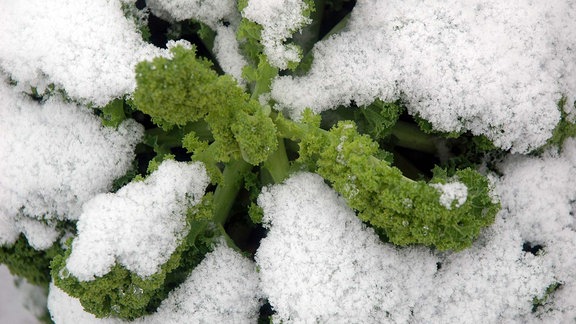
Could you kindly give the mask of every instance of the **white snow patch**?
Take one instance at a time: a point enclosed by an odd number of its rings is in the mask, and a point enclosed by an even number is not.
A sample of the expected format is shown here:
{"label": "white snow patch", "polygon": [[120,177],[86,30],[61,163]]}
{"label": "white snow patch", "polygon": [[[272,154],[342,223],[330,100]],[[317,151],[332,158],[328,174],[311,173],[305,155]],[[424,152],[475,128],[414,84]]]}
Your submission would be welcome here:
{"label": "white snow patch", "polygon": [[94,103],[98,106],[102,106],[117,97],[133,92],[136,85],[134,67],[139,61],[148,60],[163,53],[160,49],[144,42],[134,22],[124,17],[120,1],[108,0],[58,0],[52,1],[32,0],[30,1],[0,1],[0,12],[0,69],[5,71],[24,89],[31,86],[36,87],[42,92],[47,84],[53,83],[58,87],[65,89],[66,93],[73,98]]}
{"label": "white snow patch", "polygon": [[214,0],[210,1],[198,0],[150,0],[145,2],[154,14],[164,19],[171,21],[181,21],[191,19],[204,23],[214,30],[224,22],[232,23],[239,21],[239,15],[237,9],[236,1],[232,0]]}
{"label": "white snow patch", "polygon": [[450,183],[442,184],[438,183],[434,184],[431,184],[431,186],[438,190],[441,194],[440,200],[440,204],[446,208],[446,209],[451,210],[454,203],[456,208],[460,207],[466,202],[468,194],[468,189],[466,185],[460,182],[452,182]]}
{"label": "white snow patch", "polygon": [[0,215],[0,244],[4,245],[13,243],[21,232],[25,233],[30,243],[37,249],[47,249],[57,236],[53,226],[31,220],[76,219],[80,213],[82,204],[97,194],[109,190],[113,181],[127,172],[134,157],[134,147],[141,139],[144,129],[131,119],[121,124],[117,130],[102,126],[101,121],[88,108],[63,102],[53,97],[43,104],[39,104],[19,93],[5,83],[0,81],[0,127],[2,134],[0,145]]}
{"label": "white snow patch", "polygon": [[301,77],[286,76],[277,78],[272,87],[272,97],[280,103],[278,109],[288,110],[293,118],[298,118],[306,106],[318,112],[355,102],[359,105],[366,105],[378,98],[388,102],[402,97],[408,104],[409,113],[425,118],[439,131],[470,131],[476,135],[485,134],[499,147],[517,152],[526,152],[543,145],[550,136],[560,117],[557,104],[562,95],[567,96],[570,105],[576,98],[576,4],[570,0],[561,0],[550,3],[527,1],[479,1],[465,2],[454,0],[433,2],[420,0],[364,1],[358,0],[346,29],[324,41],[317,43],[314,49],[314,62],[308,75]]}
{"label": "white snow patch", "polygon": [[284,44],[294,33],[312,21],[303,16],[304,11],[308,9],[308,5],[303,0],[249,0],[248,5],[242,12],[242,16],[262,26],[261,41],[264,47],[264,51],[270,64],[281,69],[286,69],[289,62],[300,62],[300,53],[297,47],[292,44]]}
{"label": "white snow patch", "polygon": [[244,82],[242,78],[242,70],[244,66],[249,65],[245,59],[240,53],[239,45],[236,36],[235,32],[232,27],[219,26],[216,30],[217,33],[214,42],[213,50],[220,66],[224,72],[232,76],[240,85],[244,85]]}
{"label": "white snow patch", "polygon": [[288,179],[284,184],[266,188],[257,200],[264,211],[263,223],[271,230],[262,241],[255,258],[260,270],[262,289],[276,312],[274,322],[299,323],[380,323],[386,319],[391,322],[403,322],[409,317],[416,300],[422,296],[433,292],[431,283],[436,270],[436,258],[425,248],[399,248],[382,243],[372,229],[366,228],[340,197],[324,183],[320,176],[308,173],[299,173]]}
{"label": "white snow patch", "polygon": [[498,215],[496,223],[484,231],[470,249],[456,253],[433,253],[426,248],[418,247],[401,248],[382,243],[372,230],[364,226],[336,193],[329,188],[318,175],[301,173],[291,177],[283,184],[265,188],[258,201],[264,212],[263,222],[270,230],[256,254],[256,260],[260,270],[263,291],[277,313],[275,320],[287,322],[414,323],[444,323],[513,322],[540,321],[532,312],[533,297],[541,297],[548,286],[559,279],[570,285],[574,276],[574,256],[567,255],[573,248],[556,251],[571,261],[564,265],[551,261],[546,256],[534,255],[523,251],[524,236],[518,225],[523,219],[513,219],[504,210]]}
{"label": "white snow patch", "polygon": [[[256,323],[260,306],[260,293],[258,287],[258,276],[254,263],[233,250],[223,245],[218,245],[213,252],[207,254],[204,259],[192,272],[185,282],[169,294],[168,298],[162,302],[156,313],[137,319],[130,323]],[[75,323],[98,324],[129,323],[115,318],[97,319],[91,314],[84,311],[79,301],[52,284],[50,290],[48,305],[53,320],[57,323]]]}
{"label": "white snow patch", "polygon": [[118,192],[98,195],[83,206],[83,212],[77,223],[78,235],[72,246],[72,252],[66,263],[67,270],[81,281],[93,280],[97,276],[104,276],[116,262],[142,277],[147,277],[157,272],[160,266],[166,262],[190,229],[186,225],[186,210],[200,201],[209,182],[209,178],[203,164],[178,162],[167,160],[162,163],[156,171],[143,181],[133,182],[123,187]]}

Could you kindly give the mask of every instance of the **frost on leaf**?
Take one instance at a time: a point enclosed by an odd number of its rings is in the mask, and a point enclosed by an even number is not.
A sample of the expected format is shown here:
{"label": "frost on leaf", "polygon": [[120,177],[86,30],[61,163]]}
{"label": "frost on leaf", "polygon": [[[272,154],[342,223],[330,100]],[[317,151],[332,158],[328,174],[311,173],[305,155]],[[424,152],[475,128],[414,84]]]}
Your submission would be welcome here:
{"label": "frost on leaf", "polygon": [[143,132],[142,127],[132,120],[127,120],[116,129],[103,127],[100,120],[88,108],[63,102],[55,98],[39,104],[20,94],[3,82],[0,82],[0,127],[2,134],[0,145],[0,222],[0,244],[12,244],[21,232],[26,235],[30,244],[38,249],[45,249],[51,246],[58,236],[55,227],[54,220],[77,219],[81,211],[81,205],[97,194],[110,190],[113,181],[127,172],[134,157],[134,147],[139,142]]}
{"label": "frost on leaf", "polygon": [[293,33],[299,30],[311,21],[305,13],[310,10],[309,5],[306,1],[300,0],[249,0],[247,6],[242,13],[244,17],[262,26],[261,40],[264,47],[264,53],[272,65],[281,69],[286,69],[290,62],[299,62],[301,54],[299,48],[292,44],[284,44],[288,39],[292,37]]}
{"label": "frost on leaf", "polygon": [[186,213],[188,208],[193,206],[201,200],[210,179],[201,163],[190,164],[166,160],[144,181],[130,183],[115,193],[100,194],[85,204],[77,225],[78,236],[73,242],[71,254],[67,261],[66,266],[70,273],[82,281],[88,281],[107,273],[117,261],[127,269],[145,278],[157,272],[160,266],[168,260],[187,233]]}
{"label": "frost on leaf", "polygon": [[333,322],[378,323],[387,317],[393,322],[402,322],[410,316],[411,307],[419,297],[430,292],[432,277],[436,269],[436,258],[424,248],[399,248],[381,243],[374,231],[365,227],[343,200],[316,175],[308,173],[301,173],[293,176],[283,184],[265,189],[257,201],[264,211],[263,223],[270,229],[267,237],[263,239],[256,256],[262,282],[262,289],[277,314],[274,322]]}
{"label": "frost on leaf", "polygon": [[[262,282],[262,290],[276,312],[276,320],[288,323],[310,322],[417,323],[539,322],[538,314],[532,313],[534,296],[541,296],[552,283],[559,279],[573,287],[574,256],[567,256],[573,248],[555,251],[570,260],[565,266],[559,263],[559,259],[533,255],[523,251],[523,239],[527,238],[519,227],[524,221],[519,215],[512,217],[501,212],[495,224],[484,231],[471,248],[460,252],[440,253],[420,247],[399,248],[381,242],[376,234],[362,224],[341,198],[316,175],[301,173],[291,177],[283,184],[270,187],[264,190],[258,201],[264,212],[263,223],[269,230],[256,255]],[[574,313],[568,297],[573,289],[563,293],[563,300],[556,299],[556,307],[564,311],[545,315],[554,318],[565,318]],[[531,228],[531,223],[527,222],[522,227]],[[554,297],[560,296],[561,288]]]}
{"label": "frost on leaf", "polygon": [[[126,323],[186,323],[197,322],[220,323],[252,323],[256,322],[260,305],[259,297],[258,276],[254,263],[233,250],[223,245],[218,245],[211,253],[207,254],[202,262],[191,272],[190,276],[163,301],[156,313]],[[78,300],[68,295],[56,286],[51,284],[48,304],[53,320],[57,323],[75,323],[100,324],[125,323],[121,320],[110,318],[99,319],[83,310],[82,306]]]}
{"label": "frost on leaf", "polygon": [[368,105],[377,98],[387,102],[402,99],[407,102],[409,113],[427,119],[437,130],[446,132],[470,130],[475,135],[486,134],[498,147],[516,152],[526,152],[545,144],[561,117],[557,105],[563,94],[571,104],[576,98],[576,12],[573,1],[562,0],[551,3],[519,1],[477,1],[473,3],[458,1],[358,1],[346,29],[324,41],[317,43],[314,49],[314,61],[308,75],[301,77],[284,76],[277,79],[272,88],[272,97],[297,118],[307,106],[317,112],[354,102],[359,105]]}
{"label": "frost on leaf", "polygon": [[453,206],[457,208],[463,205],[466,201],[468,194],[468,189],[466,185],[462,183],[458,182],[453,182],[445,184],[431,184],[431,186],[437,189],[441,194],[440,199],[440,203],[446,208],[450,210]]}
{"label": "frost on leaf", "polygon": [[70,97],[103,106],[113,99],[132,92],[135,86],[134,67],[137,62],[159,55],[162,51],[144,42],[135,23],[124,16],[121,1],[112,0],[44,1],[35,0],[31,1],[2,1],[0,13],[0,68],[9,74],[24,89],[35,86],[41,94],[47,85],[52,83],[65,90]]}

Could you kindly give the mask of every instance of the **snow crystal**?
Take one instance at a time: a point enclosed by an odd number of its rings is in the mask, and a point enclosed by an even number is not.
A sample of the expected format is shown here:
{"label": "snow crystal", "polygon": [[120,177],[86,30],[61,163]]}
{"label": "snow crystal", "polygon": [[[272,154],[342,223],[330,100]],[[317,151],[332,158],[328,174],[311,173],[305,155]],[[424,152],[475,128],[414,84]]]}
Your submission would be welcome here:
{"label": "snow crystal", "polygon": [[454,207],[458,208],[466,202],[468,193],[468,189],[464,183],[458,182],[452,182],[445,184],[431,184],[431,186],[438,190],[441,194],[440,200],[440,204],[444,206],[448,210],[452,209],[452,205],[455,203]]}
{"label": "snow crystal", "polygon": [[307,173],[301,173],[293,176],[284,184],[265,189],[257,200],[264,211],[263,223],[271,230],[262,241],[255,258],[260,269],[262,290],[277,313],[275,321],[289,322],[379,323],[386,319],[393,322],[404,322],[409,316],[415,300],[422,295],[432,293],[430,283],[436,271],[436,258],[424,248],[398,248],[381,243],[373,230],[366,228],[340,197],[325,184],[320,176]]}
{"label": "snow crystal", "polygon": [[471,131],[475,134],[485,134],[499,147],[517,152],[526,152],[544,144],[561,117],[556,105],[562,95],[568,96],[568,103],[572,103],[576,97],[576,11],[574,1],[562,0],[551,2],[515,1],[432,1],[410,0],[378,1],[358,0],[346,29],[324,41],[317,43],[314,49],[314,62],[308,75],[301,77],[282,76],[273,83],[272,97],[281,103],[278,108],[289,110],[293,118],[298,118],[305,107],[309,107],[317,112],[354,102],[360,105],[370,104],[376,98],[388,101],[404,98],[411,114],[418,115],[431,122],[436,129],[443,131]]}
{"label": "snow crystal", "polygon": [[216,30],[217,33],[214,42],[214,46],[213,50],[220,66],[224,72],[234,77],[239,84],[243,85],[244,82],[242,78],[242,70],[248,63],[240,53],[239,45],[234,31],[231,27],[219,26]]}
{"label": "snow crystal", "polygon": [[[169,294],[168,298],[162,302],[156,313],[137,319],[131,323],[255,323],[257,318],[260,305],[258,286],[258,276],[254,263],[225,245],[218,245],[213,252],[207,254],[204,259],[192,272],[186,281]],[[117,319],[97,319],[91,314],[84,311],[79,301],[71,297],[57,287],[51,284],[48,305],[53,320],[57,323],[73,323],[102,324],[125,323]]]}
{"label": "snow crystal", "polygon": [[232,0],[214,0],[210,1],[198,0],[150,0],[145,3],[155,15],[170,21],[181,21],[191,19],[204,23],[213,29],[215,29],[224,22],[239,22],[239,15],[237,11],[236,1]]}
{"label": "snow crystal", "polygon": [[85,204],[77,224],[78,234],[72,245],[72,252],[67,261],[67,269],[81,281],[93,280],[95,276],[104,276],[117,261],[128,269],[145,278],[157,272],[160,266],[167,261],[189,229],[186,225],[186,210],[200,201],[209,182],[208,176],[203,165],[199,162],[190,164],[168,160],[162,163],[156,171],[143,181],[132,182],[115,193],[100,194]]}
{"label": "snow crystal", "polygon": [[471,248],[460,252],[439,256],[439,270],[433,281],[434,293],[423,295],[418,301],[414,313],[413,323],[504,323],[525,322],[522,318],[532,319],[532,302],[534,297],[541,296],[547,287],[554,282],[554,277],[543,260],[522,250],[523,242],[513,223],[509,223],[498,217],[496,223],[486,230]]}
{"label": "snow crystal", "polygon": [[501,168],[504,175],[496,187],[503,207],[502,216],[514,224],[523,241],[532,246],[539,246],[543,249],[536,256],[546,264],[547,270],[561,286],[553,295],[547,305],[541,308],[538,313],[544,322],[569,322],[576,318],[576,267],[576,229],[575,225],[576,199],[576,139],[567,139],[561,153],[550,151],[540,157],[512,156],[505,161]]}
{"label": "snow crystal", "polygon": [[236,28],[240,21],[240,16],[237,10],[236,1],[226,0],[211,1],[189,0],[168,1],[164,0],[152,0],[147,2],[147,5],[152,11],[156,15],[170,21],[174,20],[179,21],[191,19],[201,22],[213,29],[216,34],[214,41],[213,51],[220,66],[225,73],[234,77],[239,84],[243,86],[242,69],[248,63],[240,53],[239,46],[235,33]]}
{"label": "snow crystal", "polygon": [[512,221],[505,211],[500,213],[495,224],[484,231],[470,249],[456,253],[432,253],[428,249],[415,247],[400,248],[380,242],[378,236],[370,229],[365,227],[339,197],[317,175],[301,173],[291,177],[286,183],[265,189],[258,200],[264,211],[263,222],[270,230],[256,254],[256,260],[260,269],[262,290],[277,313],[277,319],[284,322],[423,323],[435,323],[522,322],[539,320],[532,312],[534,298],[543,296],[547,287],[559,280],[568,283],[573,283],[574,256],[568,256],[573,247],[558,252],[571,261],[564,265],[557,263],[552,265],[546,256],[536,255],[523,251],[525,238],[516,221]]}
{"label": "snow crystal", "polygon": [[101,107],[114,98],[133,92],[136,85],[134,67],[137,62],[160,55],[161,51],[153,46],[144,42],[134,22],[124,17],[120,1],[106,0],[59,0],[51,1],[33,0],[31,1],[0,1],[0,45],[0,68],[6,72],[24,88],[29,86],[38,87],[41,92],[47,84],[53,83],[58,87],[64,88],[67,94],[75,99],[86,100]]}
{"label": "snow crystal", "polygon": [[146,322],[155,323],[257,323],[260,305],[259,279],[254,263],[223,244],[219,244],[214,251],[206,255],[204,259],[193,271],[189,278],[180,286],[174,290],[159,308],[157,312],[147,318]]}
{"label": "snow crystal", "polygon": [[289,62],[298,62],[300,58],[299,50],[293,45],[287,45],[283,43],[288,39],[291,38],[293,33],[297,31],[310,22],[310,19],[303,16],[304,11],[308,10],[308,5],[303,0],[249,0],[248,5],[242,12],[244,17],[262,26],[261,41],[264,47],[264,51],[271,65],[275,66],[281,69],[286,69]]}
{"label": "snow crystal", "polygon": [[143,135],[143,128],[132,120],[124,121],[117,130],[103,127],[100,120],[88,108],[71,104],[52,98],[41,105],[18,93],[4,82],[0,82],[0,127],[2,134],[0,145],[0,220],[0,244],[12,244],[21,232],[25,233],[30,243],[37,249],[47,249],[57,237],[54,226],[45,222],[32,224],[32,218],[45,220],[58,219],[77,219],[80,213],[82,204],[97,194],[109,190],[113,181],[127,172],[134,157],[133,149]]}

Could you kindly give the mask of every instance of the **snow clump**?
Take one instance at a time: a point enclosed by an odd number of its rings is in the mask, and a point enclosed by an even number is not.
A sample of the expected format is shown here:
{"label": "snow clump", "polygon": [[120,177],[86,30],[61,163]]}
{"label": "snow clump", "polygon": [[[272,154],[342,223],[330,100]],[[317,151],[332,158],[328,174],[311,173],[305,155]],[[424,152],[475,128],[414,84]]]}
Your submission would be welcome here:
{"label": "snow clump", "polygon": [[15,242],[20,232],[24,233],[32,246],[40,250],[49,248],[58,236],[51,220],[77,219],[81,212],[82,205],[97,194],[110,190],[114,180],[124,175],[129,169],[134,158],[134,148],[143,136],[143,127],[132,120],[125,121],[116,129],[102,126],[101,120],[88,108],[64,102],[54,96],[41,104],[20,93],[4,82],[0,82],[0,127],[2,134],[0,145],[0,214],[0,245],[9,245]]}
{"label": "snow clump", "polygon": [[149,177],[142,181],[134,181],[123,187],[117,193],[107,193],[98,195],[83,206],[83,212],[77,223],[78,235],[72,245],[72,251],[66,265],[69,272],[81,281],[88,281],[108,273],[116,261],[131,271],[144,278],[157,272],[160,266],[168,260],[188,231],[186,220],[187,209],[195,205],[200,201],[209,182],[209,178],[202,163],[188,163],[166,160]]}
{"label": "snow clump", "polygon": [[164,54],[161,50],[143,40],[134,21],[126,18],[122,9],[123,1],[107,0],[56,0],[52,1],[33,0],[29,1],[0,1],[0,60],[0,70],[4,70],[24,90],[34,87],[42,94],[50,83],[65,90],[67,95],[75,99],[92,103],[98,106],[103,106],[113,99],[133,92],[136,85],[134,68],[137,63]]}
{"label": "snow clump", "polygon": [[286,110],[296,119],[307,106],[317,112],[353,103],[366,106],[378,98],[387,101],[402,99],[407,102],[409,114],[421,116],[441,132],[470,131],[476,135],[484,134],[500,148],[523,153],[542,146],[551,135],[560,118],[557,102],[565,95],[570,106],[576,98],[576,9],[573,0],[560,0],[551,2],[511,1],[424,1],[420,0],[364,1],[358,0],[347,27],[339,33],[315,45],[313,63],[309,73],[301,77],[286,76],[277,78],[272,87],[272,97],[281,104],[276,108]]}
{"label": "snow clump", "polygon": [[68,295],[51,283],[48,299],[48,307],[55,323],[117,324],[122,323],[133,323],[137,324],[156,323],[253,323],[257,321],[260,304],[259,281],[254,263],[225,245],[220,244],[211,252],[207,254],[203,260],[191,273],[189,277],[162,302],[156,313],[129,322],[111,318],[98,319],[93,315],[84,311],[79,301]]}

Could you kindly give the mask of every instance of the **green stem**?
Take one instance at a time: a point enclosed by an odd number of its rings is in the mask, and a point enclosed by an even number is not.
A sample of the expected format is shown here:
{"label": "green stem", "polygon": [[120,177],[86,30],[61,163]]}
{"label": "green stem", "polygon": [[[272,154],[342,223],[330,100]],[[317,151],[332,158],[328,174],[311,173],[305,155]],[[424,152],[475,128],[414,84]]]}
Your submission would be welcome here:
{"label": "green stem", "polygon": [[215,190],[214,197],[214,214],[213,219],[218,224],[225,224],[236,197],[242,185],[246,173],[253,167],[248,163],[241,159],[239,160],[231,160],[226,166],[223,172],[223,179]]}
{"label": "green stem", "polygon": [[278,147],[276,151],[264,162],[263,167],[269,172],[273,179],[274,183],[280,183],[288,177],[289,173],[289,163],[283,138],[278,138]]}
{"label": "green stem", "polygon": [[415,150],[422,152],[434,154],[437,150],[434,139],[434,136],[427,134],[423,133],[417,126],[406,122],[398,121],[392,129],[391,134],[398,139],[397,145],[401,147],[407,148]]}

